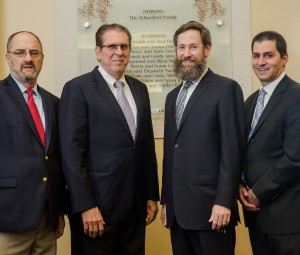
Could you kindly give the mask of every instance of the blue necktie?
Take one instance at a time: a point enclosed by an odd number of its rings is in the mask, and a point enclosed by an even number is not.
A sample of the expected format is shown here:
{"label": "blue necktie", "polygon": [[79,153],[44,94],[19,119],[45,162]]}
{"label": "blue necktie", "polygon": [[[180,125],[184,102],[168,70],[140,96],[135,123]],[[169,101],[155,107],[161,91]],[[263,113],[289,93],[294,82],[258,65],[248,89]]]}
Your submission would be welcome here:
{"label": "blue necktie", "polygon": [[134,115],[129,103],[125,96],[123,88],[124,85],[122,81],[116,81],[114,84],[117,90],[117,95],[119,104],[127,121],[133,140],[135,140],[136,131],[136,127],[135,122]]}
{"label": "blue necktie", "polygon": [[257,124],[260,117],[263,111],[264,107],[264,98],[266,94],[266,91],[262,88],[259,92],[259,93],[257,101],[254,115],[253,120],[251,125],[251,129],[249,134],[249,138],[251,137],[256,125]]}
{"label": "blue necktie", "polygon": [[178,96],[177,102],[176,105],[176,124],[177,130],[178,130],[181,120],[183,112],[184,112],[184,105],[187,94],[188,89],[193,83],[189,81],[187,81],[183,86],[183,87],[180,92]]}

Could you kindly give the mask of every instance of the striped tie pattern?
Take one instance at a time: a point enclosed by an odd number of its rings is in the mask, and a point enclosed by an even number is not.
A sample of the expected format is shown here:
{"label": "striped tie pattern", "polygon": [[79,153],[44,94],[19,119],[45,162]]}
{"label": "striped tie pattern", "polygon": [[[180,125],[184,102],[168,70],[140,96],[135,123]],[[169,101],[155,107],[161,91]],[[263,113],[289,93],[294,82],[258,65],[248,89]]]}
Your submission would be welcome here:
{"label": "striped tie pattern", "polygon": [[117,95],[119,104],[127,121],[131,134],[134,140],[135,140],[136,131],[136,127],[135,122],[134,115],[129,103],[125,96],[124,91],[123,89],[124,85],[122,81],[116,81],[114,84],[117,90]]}
{"label": "striped tie pattern", "polygon": [[182,116],[184,109],[184,105],[187,94],[188,89],[193,83],[189,81],[187,81],[183,86],[183,87],[180,92],[178,96],[177,102],[176,105],[176,124],[177,130],[178,130]]}
{"label": "striped tie pattern", "polygon": [[261,89],[260,89],[256,105],[254,117],[251,125],[251,129],[249,134],[249,138],[251,137],[256,125],[258,125],[257,124],[262,113],[264,108],[264,98],[266,94],[266,92],[263,88]]}
{"label": "striped tie pattern", "polygon": [[45,148],[46,144],[46,137],[42,121],[33,97],[33,93],[32,89],[29,89],[27,90],[28,98],[27,104],[36,127],[41,140]]}

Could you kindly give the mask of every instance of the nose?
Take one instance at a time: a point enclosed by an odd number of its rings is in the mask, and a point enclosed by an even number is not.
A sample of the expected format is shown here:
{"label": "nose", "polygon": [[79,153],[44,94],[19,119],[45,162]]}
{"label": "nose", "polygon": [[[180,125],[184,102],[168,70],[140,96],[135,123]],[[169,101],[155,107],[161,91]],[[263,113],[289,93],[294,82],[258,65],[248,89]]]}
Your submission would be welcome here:
{"label": "nose", "polygon": [[264,65],[265,64],[265,60],[264,56],[260,56],[257,60],[257,63],[260,65]]}
{"label": "nose", "polygon": [[191,52],[190,47],[185,47],[184,52],[183,50],[183,55],[186,56],[190,56],[191,54]]}
{"label": "nose", "polygon": [[116,50],[115,53],[119,55],[122,55],[123,53],[123,52],[120,45],[118,45]]}

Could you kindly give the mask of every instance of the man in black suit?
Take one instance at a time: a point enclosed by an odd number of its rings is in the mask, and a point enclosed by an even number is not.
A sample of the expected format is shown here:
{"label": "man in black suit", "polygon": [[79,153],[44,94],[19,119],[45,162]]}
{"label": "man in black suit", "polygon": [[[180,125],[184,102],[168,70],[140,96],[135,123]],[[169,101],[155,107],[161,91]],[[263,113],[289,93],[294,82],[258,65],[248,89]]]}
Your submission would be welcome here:
{"label": "man in black suit", "polygon": [[[248,127],[248,142],[243,172],[244,185],[240,185],[240,199],[244,206],[244,214],[246,225],[248,226],[252,248],[255,255],[266,254],[274,255],[291,254],[300,254],[300,223],[299,219],[300,211],[300,86],[285,74],[285,67],[288,61],[287,45],[282,35],[272,31],[266,31],[260,33],[253,38],[252,45],[252,66],[254,71],[261,83],[261,87],[246,100],[245,105]],[[260,107],[263,111],[260,116]]]}
{"label": "man in black suit", "polygon": [[[228,78],[216,74],[207,68],[206,62],[211,50],[211,39],[209,30],[199,22],[189,22],[179,27],[174,36],[174,43],[176,56],[174,69],[177,76],[183,80],[182,84],[169,93],[166,100],[165,119],[162,200],[163,207],[161,217],[164,226],[170,228],[173,254],[178,255],[206,255],[233,254],[235,241],[235,225],[237,224],[238,214],[236,198],[238,193],[238,188],[242,153],[245,145],[245,118],[243,106],[243,97],[241,89],[237,82]],[[183,95],[186,89],[186,96]]]}
{"label": "man in black suit", "polygon": [[131,35],[128,29],[118,24],[107,24],[100,27],[96,34],[96,45],[95,52],[99,65],[91,72],[78,77],[66,83],[64,87],[60,103],[60,124],[63,167],[71,197],[73,213],[70,217],[72,254],[89,255],[97,252],[102,255],[128,254],[135,255],[143,255],[145,251],[145,226],[149,224],[155,219],[157,212],[157,202],[159,198],[157,168],[149,97],[146,85],[139,81],[124,74],[126,68],[129,61],[131,49]]}
{"label": "man in black suit", "polygon": [[[59,155],[58,118],[58,109],[59,99],[42,88],[37,83],[37,79],[42,67],[44,56],[41,42],[37,36],[30,32],[20,31],[10,36],[8,40],[6,58],[10,71],[10,75],[0,82],[0,114],[1,118],[0,125],[0,254],[43,254],[52,255],[56,254],[56,239],[63,234],[64,226],[63,214],[64,210],[65,185]],[[31,113],[31,106],[35,107],[35,118]]]}

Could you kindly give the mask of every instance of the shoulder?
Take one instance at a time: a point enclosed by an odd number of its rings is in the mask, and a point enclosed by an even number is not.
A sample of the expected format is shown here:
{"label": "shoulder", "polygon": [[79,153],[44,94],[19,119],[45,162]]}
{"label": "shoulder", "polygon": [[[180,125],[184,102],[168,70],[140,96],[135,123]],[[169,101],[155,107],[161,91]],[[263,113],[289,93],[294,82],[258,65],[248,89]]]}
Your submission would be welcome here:
{"label": "shoulder", "polygon": [[147,87],[146,84],[139,80],[131,76],[127,75],[125,75],[125,78],[127,82],[131,84],[139,87],[143,87],[145,88]]}
{"label": "shoulder", "polygon": [[59,102],[59,98],[58,97],[47,90],[43,88],[40,86],[38,86],[38,89],[42,96],[42,97],[46,97],[45,96],[52,100],[53,102],[57,103]]}

